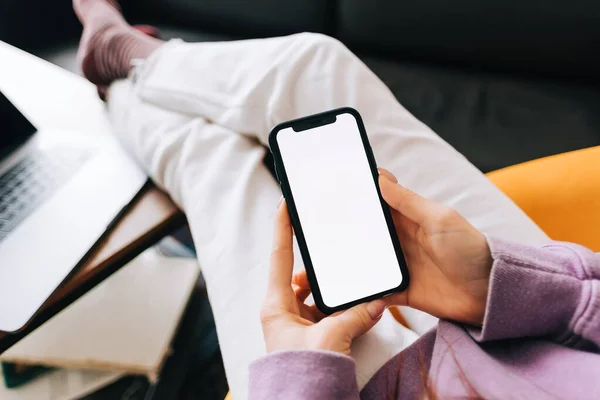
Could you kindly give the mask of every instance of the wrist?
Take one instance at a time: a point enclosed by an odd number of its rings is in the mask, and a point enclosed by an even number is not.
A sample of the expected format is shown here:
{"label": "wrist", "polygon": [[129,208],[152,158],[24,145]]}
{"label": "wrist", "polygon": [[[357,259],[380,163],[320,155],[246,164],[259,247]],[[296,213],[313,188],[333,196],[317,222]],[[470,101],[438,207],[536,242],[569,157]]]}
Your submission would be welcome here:
{"label": "wrist", "polygon": [[481,285],[486,287],[485,293],[480,296],[470,298],[465,309],[462,314],[462,319],[461,317],[460,322],[475,326],[480,326],[483,324],[487,303],[487,289],[489,285],[489,278],[484,281],[486,282],[481,282]]}
{"label": "wrist", "polygon": [[439,317],[474,326],[481,326],[483,322],[487,304],[491,269],[493,261],[486,237],[477,231],[475,235],[471,235],[466,243],[465,251],[456,266],[460,271],[449,289]]}
{"label": "wrist", "polygon": [[477,250],[473,258],[472,264],[476,273],[473,280],[469,284],[469,298],[466,317],[463,322],[477,326],[481,326],[483,322],[486,309],[489,289],[490,276],[493,262],[493,260],[489,244],[486,236],[481,233],[478,242]]}

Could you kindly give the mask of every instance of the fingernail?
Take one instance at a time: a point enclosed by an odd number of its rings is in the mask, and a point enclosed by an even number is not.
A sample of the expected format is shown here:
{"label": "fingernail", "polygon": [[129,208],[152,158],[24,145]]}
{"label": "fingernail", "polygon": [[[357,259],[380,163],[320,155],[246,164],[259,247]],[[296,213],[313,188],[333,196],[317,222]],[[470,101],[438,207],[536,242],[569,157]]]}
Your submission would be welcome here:
{"label": "fingernail", "polygon": [[377,300],[370,302],[367,306],[367,310],[369,314],[373,320],[378,320],[382,315],[386,308],[386,303],[382,300]]}
{"label": "fingernail", "polygon": [[283,195],[282,195],[279,200],[277,206],[277,208],[280,208],[282,205],[284,201],[284,199]]}

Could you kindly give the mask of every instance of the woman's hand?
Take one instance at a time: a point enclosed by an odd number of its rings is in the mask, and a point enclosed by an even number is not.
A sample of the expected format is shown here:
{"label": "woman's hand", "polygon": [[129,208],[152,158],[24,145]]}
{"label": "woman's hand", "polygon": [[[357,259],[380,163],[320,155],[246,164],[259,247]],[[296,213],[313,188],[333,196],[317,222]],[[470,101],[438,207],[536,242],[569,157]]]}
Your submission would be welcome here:
{"label": "woman's hand", "polygon": [[[406,305],[429,313],[440,318],[449,319],[474,325],[481,325],[485,311],[492,260],[489,248],[485,237],[455,210],[427,199],[399,185],[395,177],[388,171],[380,169],[379,183],[382,195],[391,208],[397,234],[408,265],[410,276],[410,283],[406,291],[389,296],[385,298],[388,305]],[[309,288],[305,271],[294,276],[294,283],[305,293]]]}
{"label": "woman's hand", "polygon": [[293,261],[293,234],[286,204],[282,199],[277,209],[274,238],[274,245],[271,257],[271,265],[267,296],[261,314],[262,327],[268,352],[287,350],[328,350],[349,355],[352,340],[367,332],[378,322],[387,304],[382,300],[364,303],[342,312],[326,317],[317,310],[315,306],[307,306],[304,302],[310,291],[305,289],[292,287]]}
{"label": "woman's hand", "polygon": [[396,230],[408,264],[410,276],[410,284],[406,291],[389,297],[388,303],[411,306],[439,317],[481,326],[485,311],[492,260],[489,247],[484,236],[456,211],[427,199],[399,185],[395,177],[388,171],[381,169],[379,180],[382,196],[391,208]]}

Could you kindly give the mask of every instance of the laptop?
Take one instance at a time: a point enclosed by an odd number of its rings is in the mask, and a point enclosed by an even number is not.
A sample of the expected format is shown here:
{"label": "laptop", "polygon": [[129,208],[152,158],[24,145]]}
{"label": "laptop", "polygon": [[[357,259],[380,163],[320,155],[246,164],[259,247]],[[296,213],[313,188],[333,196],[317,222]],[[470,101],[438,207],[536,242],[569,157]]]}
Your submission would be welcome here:
{"label": "laptop", "polygon": [[48,298],[79,263],[146,183],[148,177],[112,138],[96,138],[81,132],[38,130],[26,119],[4,94],[0,91],[0,331],[13,332],[22,329]]}

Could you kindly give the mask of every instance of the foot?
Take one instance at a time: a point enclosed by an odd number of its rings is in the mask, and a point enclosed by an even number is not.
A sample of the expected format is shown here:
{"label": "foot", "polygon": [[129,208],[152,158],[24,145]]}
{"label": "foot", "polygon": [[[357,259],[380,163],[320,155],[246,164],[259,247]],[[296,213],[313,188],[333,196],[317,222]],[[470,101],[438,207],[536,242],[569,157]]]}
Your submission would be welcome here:
{"label": "foot", "polygon": [[131,69],[131,60],[135,58],[145,58],[163,42],[149,36],[144,32],[155,32],[145,27],[137,29],[129,25],[121,15],[118,3],[114,0],[73,0],[74,9],[84,28],[78,52],[78,62],[84,76],[93,83],[100,86],[105,86],[117,79],[125,78]]}

